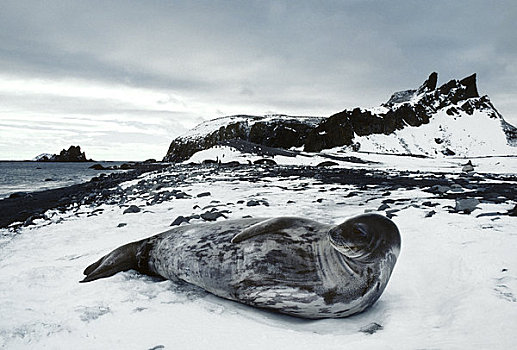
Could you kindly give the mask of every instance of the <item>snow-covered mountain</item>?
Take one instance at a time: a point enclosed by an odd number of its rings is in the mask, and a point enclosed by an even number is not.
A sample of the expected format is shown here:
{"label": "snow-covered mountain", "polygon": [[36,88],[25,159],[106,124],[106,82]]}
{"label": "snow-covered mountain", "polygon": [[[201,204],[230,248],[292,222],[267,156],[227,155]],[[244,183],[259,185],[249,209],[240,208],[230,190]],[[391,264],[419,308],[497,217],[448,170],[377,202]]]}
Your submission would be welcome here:
{"label": "snow-covered mountain", "polygon": [[466,157],[473,156],[511,154],[517,154],[517,129],[505,121],[486,95],[480,97],[477,90],[475,74],[461,80],[452,80],[436,89],[437,73],[432,73],[422,86],[415,90],[408,90],[394,93],[389,101],[379,107],[362,110],[358,108],[351,111],[346,110],[330,117],[320,124],[307,139],[305,149],[309,151],[318,151],[322,149],[343,146],[356,151],[434,156],[453,155]]}
{"label": "snow-covered mountain", "polygon": [[302,147],[305,143],[305,139],[311,130],[321,123],[325,118],[321,117],[310,117],[279,115],[278,114],[261,116],[240,115],[217,118],[200,124],[185,134],[173,140],[163,161],[179,162],[188,159],[196,152],[210,148],[223,142],[234,139],[239,139],[254,143],[271,147],[281,148]]}
{"label": "snow-covered mountain", "polygon": [[357,108],[340,112],[327,118],[317,117],[297,117],[282,115],[256,116],[234,116],[219,118],[200,124],[186,134],[174,139],[163,161],[183,161],[189,158],[195,153],[232,139],[238,139],[266,146],[286,149],[296,147],[308,152],[315,152],[338,147],[352,151],[433,156],[458,156],[465,157],[495,155],[517,154],[517,128],[507,123],[491,102],[488,96],[479,96],[475,74],[460,80],[452,80],[437,88],[438,75],[434,71],[418,89],[395,92],[387,102],[378,107],[365,109]]}

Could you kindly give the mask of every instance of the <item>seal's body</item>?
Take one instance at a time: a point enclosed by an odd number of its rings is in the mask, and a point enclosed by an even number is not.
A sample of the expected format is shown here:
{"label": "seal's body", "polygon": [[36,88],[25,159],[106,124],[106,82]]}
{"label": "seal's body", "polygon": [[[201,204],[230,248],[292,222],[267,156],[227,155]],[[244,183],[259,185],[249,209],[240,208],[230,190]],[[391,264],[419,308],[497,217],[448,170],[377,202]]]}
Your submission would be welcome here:
{"label": "seal's body", "polygon": [[285,217],[269,219],[253,219],[231,220],[213,223],[182,226],[143,240],[120,247],[86,269],[84,282],[110,276],[119,271],[132,269],[173,280],[182,280],[193,284],[221,297],[299,317],[313,318],[345,317],[364,310],[378,299],[386,286],[400,250],[400,238],[398,230],[393,222],[385,217],[375,214],[365,214],[350,219],[338,226],[327,225],[301,218]]}

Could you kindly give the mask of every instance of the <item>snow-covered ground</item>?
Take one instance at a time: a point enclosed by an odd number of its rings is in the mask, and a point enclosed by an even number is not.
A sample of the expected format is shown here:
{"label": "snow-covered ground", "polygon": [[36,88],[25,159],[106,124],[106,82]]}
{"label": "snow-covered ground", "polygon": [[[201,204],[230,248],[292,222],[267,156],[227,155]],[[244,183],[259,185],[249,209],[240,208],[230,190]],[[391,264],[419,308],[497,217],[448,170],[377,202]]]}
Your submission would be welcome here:
{"label": "snow-covered ground", "polygon": [[[99,349],[261,349],[270,348],[293,349],[403,349],[432,348],[455,349],[511,349],[517,341],[517,218],[505,215],[477,216],[483,213],[505,212],[515,206],[515,198],[499,205],[482,203],[470,215],[451,213],[446,209],[455,202],[417,189],[398,189],[387,196],[375,188],[362,189],[349,185],[327,185],[315,180],[295,176],[279,178],[266,177],[249,182],[239,175],[246,170],[224,171],[214,168],[201,169],[187,177],[176,170],[142,176],[146,181],[159,183],[165,178],[184,179],[173,188],[183,191],[191,197],[171,200],[154,205],[145,204],[156,192],[172,190],[166,186],[148,194],[135,191],[124,206],[104,204],[99,207],[74,206],[67,211],[47,213],[52,221],[36,220],[37,225],[23,228],[16,232],[0,230],[0,347],[11,349]],[[392,219],[399,227],[402,238],[402,250],[388,286],[379,301],[364,313],[347,318],[310,321],[277,315],[218,298],[193,287],[155,279],[132,272],[126,272],[86,284],[79,284],[85,267],[118,246],[167,230],[174,219],[214,208],[223,211],[228,218],[280,216],[300,216],[328,223],[338,223],[350,216],[377,209],[386,198],[400,200],[390,205],[399,210]],[[463,161],[443,161],[414,158],[409,160],[371,155],[379,161],[401,168],[401,162],[432,171],[444,171],[443,164],[449,164],[447,171],[455,174]],[[496,161],[509,173],[515,173],[515,158],[501,158]],[[373,334],[360,331],[373,322],[383,327]],[[127,205],[137,205],[143,210],[137,213],[122,214]],[[139,179],[120,185],[129,191],[138,184]],[[251,199],[260,200],[260,206],[246,206]],[[473,164],[484,163],[485,159],[473,159]],[[209,191],[210,196],[196,197],[200,193]],[[430,201],[436,206],[430,207],[421,204]],[[431,209],[437,213],[426,218]],[[353,191],[360,194],[347,197]]]}
{"label": "snow-covered ground", "polygon": [[517,148],[509,145],[502,127],[500,118],[492,118],[488,115],[494,111],[488,110],[475,110],[472,115],[466,113],[451,115],[447,114],[445,107],[431,117],[428,124],[424,124],[417,127],[406,126],[403,130],[395,130],[392,134],[374,134],[366,136],[355,136],[354,142],[359,143],[361,152],[383,152],[395,154],[409,154],[435,156],[439,156],[447,149],[454,150],[457,156],[481,156],[491,154],[499,155],[508,154],[517,155]]}
{"label": "snow-covered ground", "polygon": [[[326,161],[331,161],[342,167],[403,171],[424,171],[451,173],[461,173],[463,167],[470,159],[477,173],[517,174],[517,155],[508,155],[464,158],[458,157],[434,157],[424,158],[407,155],[384,154],[363,152],[354,152],[338,147],[317,153],[303,152],[298,150],[299,154],[295,156],[278,155],[267,157],[280,165],[302,165],[315,166]],[[219,145],[198,152],[183,163],[201,163],[205,160],[221,161],[222,163],[236,161],[242,164],[249,164],[265,157],[248,153],[243,153],[233,147],[223,145]],[[350,162],[347,157],[361,158],[365,163]]]}

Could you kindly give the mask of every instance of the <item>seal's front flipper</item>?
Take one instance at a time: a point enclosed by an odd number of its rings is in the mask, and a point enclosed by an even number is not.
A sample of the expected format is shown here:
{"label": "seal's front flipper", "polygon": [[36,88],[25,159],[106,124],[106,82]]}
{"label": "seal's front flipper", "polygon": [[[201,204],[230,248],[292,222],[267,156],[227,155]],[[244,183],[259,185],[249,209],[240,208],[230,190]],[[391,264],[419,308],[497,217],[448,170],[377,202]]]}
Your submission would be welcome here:
{"label": "seal's front flipper", "polygon": [[239,243],[243,241],[259,235],[266,234],[274,234],[289,235],[286,229],[298,227],[304,223],[302,219],[294,217],[280,217],[270,219],[260,222],[245,229],[233,237],[231,241],[233,243]]}
{"label": "seal's front flipper", "polygon": [[124,245],[116,249],[89,266],[84,270],[85,278],[80,282],[82,283],[91,281],[102,278],[109,277],[119,272],[125,271],[133,269],[142,272],[146,273],[148,272],[145,266],[144,258],[148,249],[148,245],[145,242],[139,241]]}

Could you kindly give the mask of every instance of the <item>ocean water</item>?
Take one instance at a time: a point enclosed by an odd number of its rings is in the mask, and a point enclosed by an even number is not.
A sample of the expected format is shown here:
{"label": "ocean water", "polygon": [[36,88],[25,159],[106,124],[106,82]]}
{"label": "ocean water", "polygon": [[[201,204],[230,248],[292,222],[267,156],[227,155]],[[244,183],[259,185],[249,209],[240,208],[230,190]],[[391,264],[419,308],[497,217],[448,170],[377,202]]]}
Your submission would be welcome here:
{"label": "ocean water", "polygon": [[[98,176],[102,173],[109,173],[114,171],[106,170],[99,171],[88,168],[94,163],[88,162],[82,163],[56,163],[34,162],[0,162],[0,199],[6,198],[11,194],[15,192],[30,192],[67,186],[88,181],[93,177]],[[124,162],[101,162],[105,166],[119,165]]]}

